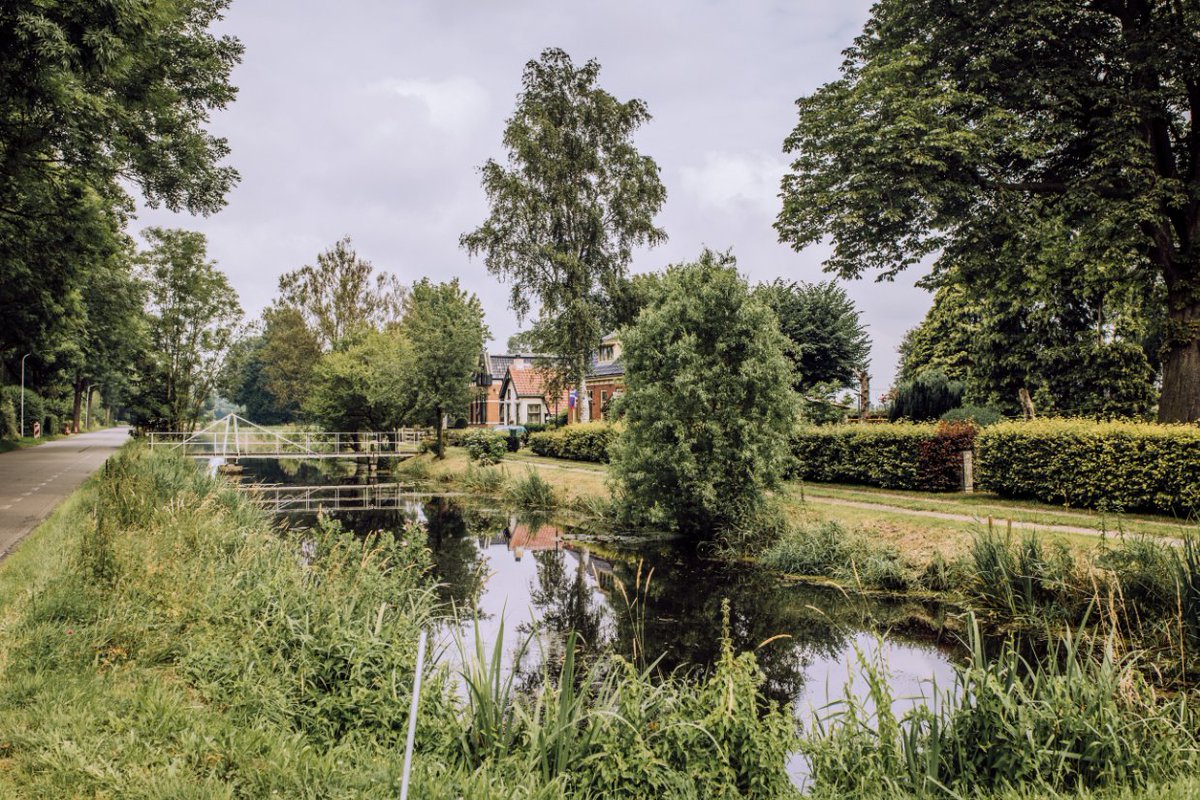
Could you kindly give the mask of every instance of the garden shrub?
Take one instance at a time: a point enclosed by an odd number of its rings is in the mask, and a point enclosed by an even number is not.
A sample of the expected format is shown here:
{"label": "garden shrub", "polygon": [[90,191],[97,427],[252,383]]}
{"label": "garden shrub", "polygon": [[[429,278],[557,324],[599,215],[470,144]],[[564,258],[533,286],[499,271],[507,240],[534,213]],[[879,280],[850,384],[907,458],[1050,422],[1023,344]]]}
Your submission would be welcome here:
{"label": "garden shrub", "polygon": [[1127,422],[1101,422],[1073,419],[1048,419],[999,423],[982,430],[977,437],[976,478],[981,487],[1006,497],[1025,498],[1077,507],[1116,511],[1145,511],[1192,516],[1200,511],[1200,427]]}
{"label": "garden shrub", "polygon": [[609,448],[617,435],[617,430],[612,426],[602,423],[586,423],[568,426],[551,431],[531,433],[529,437],[529,448],[535,453],[542,456],[605,463],[609,460]]}
{"label": "garden shrub", "polygon": [[492,465],[500,462],[508,450],[508,435],[484,430],[474,430],[461,437],[461,445],[467,449],[470,459],[484,465]]}
{"label": "garden shrub", "polygon": [[980,427],[991,425],[1001,421],[1004,415],[998,410],[988,406],[964,405],[946,412],[940,419],[947,422],[954,422],[969,421]]}
{"label": "garden shrub", "polygon": [[6,395],[0,395],[0,438],[4,438],[8,439],[17,438],[18,434],[17,430],[18,426],[17,417],[11,401]]}
{"label": "garden shrub", "polygon": [[[45,404],[43,398],[35,392],[27,388],[24,392],[24,429],[20,435],[31,436],[33,423],[42,420],[45,415]],[[20,426],[21,412],[21,397],[22,391],[19,386],[9,385],[0,389],[5,399],[11,402],[14,413],[14,424],[12,430]]]}
{"label": "garden shrub", "polygon": [[966,422],[927,424],[901,423],[883,424],[852,424],[829,426],[802,426],[792,434],[792,448],[798,476],[808,481],[854,483],[893,489],[936,491],[953,491],[959,488],[961,479],[961,451],[972,449],[976,428]]}

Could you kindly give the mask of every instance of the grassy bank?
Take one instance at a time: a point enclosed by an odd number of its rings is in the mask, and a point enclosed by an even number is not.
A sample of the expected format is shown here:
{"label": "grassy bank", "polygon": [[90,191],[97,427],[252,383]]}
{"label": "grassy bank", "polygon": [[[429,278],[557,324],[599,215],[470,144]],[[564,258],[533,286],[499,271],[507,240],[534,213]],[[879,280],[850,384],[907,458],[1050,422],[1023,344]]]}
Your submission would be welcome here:
{"label": "grassy bank", "polygon": [[[182,460],[130,445],[65,504],[0,567],[0,796],[17,798],[110,797],[126,798],[341,797],[397,796],[418,631],[436,628],[439,616],[422,529],[415,525],[362,540],[329,525],[306,531],[280,531],[234,492]],[[1067,675],[1040,679],[985,661],[961,679],[1021,688],[1017,704],[950,710],[936,752],[966,753],[989,730],[1071,714],[1073,739],[1058,739],[1051,726],[1031,753],[1014,740],[1010,756],[1033,765],[1010,787],[1007,764],[933,759],[928,718],[881,727],[861,707],[799,737],[790,712],[765,700],[754,655],[733,653],[727,637],[712,672],[698,681],[651,674],[619,658],[601,659],[585,670],[567,654],[531,693],[517,692],[504,665],[505,645],[463,644],[460,675],[430,665],[421,695],[412,798],[767,798],[796,796],[783,767],[789,752],[804,748],[813,757],[816,797],[951,796],[927,783],[902,783],[892,758],[907,751],[942,770],[932,774],[986,788],[978,797],[1090,797],[1087,787],[1104,784],[1114,798],[1186,797],[1200,786],[1178,776],[1192,766],[1193,732],[1178,710],[1142,684],[1130,685],[1124,663],[1082,662]],[[1112,734],[1144,729],[1118,770],[1096,773],[1065,748],[1109,746]],[[521,477],[533,500],[562,502],[557,486]],[[895,730],[922,747],[904,751]],[[445,464],[422,467],[437,479]],[[1075,711],[1080,696],[1093,701]]]}
{"label": "grassy bank", "polygon": [[[102,797],[378,797],[398,794],[418,630],[434,628],[437,613],[422,529],[358,540],[333,527],[294,533],[279,531],[235,493],[180,460],[131,446],[57,511],[0,569],[0,796],[19,798]],[[585,677],[553,676],[529,697],[488,690],[504,684],[498,663],[483,653],[467,654],[468,676],[479,689],[462,701],[445,669],[430,666],[421,698],[412,797],[639,797],[648,789],[664,797],[786,796],[792,792],[783,765],[795,738],[788,710],[770,707],[758,692],[760,677],[752,657],[728,651],[706,682],[654,681],[620,660],[606,661]]]}

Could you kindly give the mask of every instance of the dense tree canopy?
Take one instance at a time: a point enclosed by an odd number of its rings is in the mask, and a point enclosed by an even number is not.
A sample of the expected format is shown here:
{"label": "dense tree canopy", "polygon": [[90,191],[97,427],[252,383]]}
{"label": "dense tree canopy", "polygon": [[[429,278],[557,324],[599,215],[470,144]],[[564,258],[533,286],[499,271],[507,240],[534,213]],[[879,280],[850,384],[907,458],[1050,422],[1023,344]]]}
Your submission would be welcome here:
{"label": "dense tree canopy", "polygon": [[395,276],[385,273],[376,273],[371,263],[357,254],[349,236],[345,236],[317,257],[315,266],[308,265],[282,276],[279,281],[280,305],[298,311],[319,340],[321,347],[326,350],[340,346],[350,337],[384,325],[399,318],[404,292]]}
{"label": "dense tree canopy", "polygon": [[411,413],[419,420],[433,423],[437,429],[436,445],[438,458],[444,457],[444,424],[446,414],[464,414],[472,396],[471,378],[478,367],[480,353],[490,334],[484,320],[482,306],[476,296],[463,290],[456,279],[446,283],[434,284],[426,278],[414,284],[406,299],[401,332],[408,342],[407,362],[404,366],[405,389],[412,397]]}
{"label": "dense tree canopy", "polygon": [[781,332],[789,339],[788,353],[795,367],[797,391],[803,392],[823,384],[840,388],[857,383],[859,372],[867,367],[870,350],[870,339],[853,302],[842,288],[832,281],[809,284],[777,280],[757,287],[756,295],[774,311],[779,320]]}
{"label": "dense tree canopy", "polygon": [[750,526],[763,508],[765,490],[777,484],[788,461],[788,434],[795,423],[797,408],[792,366],[785,353],[787,343],[770,308],[752,294],[731,257],[706,251],[696,263],[669,267],[656,300],[639,314],[636,324],[624,330],[623,353],[626,370],[626,391],[619,400],[625,427],[612,452],[612,470],[619,495],[631,513],[646,522],[675,528],[702,539]]}
{"label": "dense tree canopy", "polygon": [[148,385],[159,399],[159,412],[154,416],[178,431],[195,425],[218,379],[225,355],[234,342],[241,311],[237,296],[227,279],[207,258],[205,236],[200,233],[175,229],[149,228],[144,233],[152,248],[143,256],[143,271],[148,291],[149,334],[150,348],[148,363],[142,369]]}
{"label": "dense tree canopy", "polygon": [[[847,52],[840,78],[799,101],[799,122],[784,146],[797,157],[783,185],[784,204],[776,225],[782,239],[800,248],[831,234],[835,251],[826,266],[849,278],[877,268],[885,277],[932,256],[938,273],[950,271],[981,293],[1021,281],[1052,294],[1044,264],[1073,270],[1094,289],[1130,283],[1166,300],[1146,313],[1167,318],[1159,415],[1166,420],[1200,419],[1200,260],[1195,239],[1200,228],[1200,118],[1200,3],[1162,0],[1009,0],[883,0],[874,7],[866,29]],[[1153,282],[1163,283],[1164,294],[1153,292]]]}
{"label": "dense tree canopy", "polygon": [[[482,167],[482,184],[492,210],[485,222],[459,240],[471,254],[482,254],[489,272],[512,283],[511,306],[522,319],[536,306],[540,312],[530,331],[536,351],[556,357],[551,366],[564,386],[581,382],[603,334],[612,289],[624,277],[635,247],[663,242],[666,234],[653,223],[666,195],[655,161],[637,151],[631,137],[651,117],[644,102],[636,99],[622,102],[596,84],[600,66],[594,59],[577,68],[565,51],[549,48],[524,68],[523,88],[502,139],[509,156],[506,166],[489,159]],[[582,415],[587,419],[586,391]]]}

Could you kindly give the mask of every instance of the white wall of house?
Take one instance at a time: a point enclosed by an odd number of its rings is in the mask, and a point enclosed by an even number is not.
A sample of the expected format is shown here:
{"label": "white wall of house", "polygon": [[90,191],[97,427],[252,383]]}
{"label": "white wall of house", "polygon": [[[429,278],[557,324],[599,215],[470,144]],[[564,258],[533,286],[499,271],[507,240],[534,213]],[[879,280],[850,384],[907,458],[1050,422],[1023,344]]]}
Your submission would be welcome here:
{"label": "white wall of house", "polygon": [[511,424],[544,423],[548,412],[544,399],[540,396],[520,396],[516,394],[515,385],[509,383],[500,399],[501,424]]}

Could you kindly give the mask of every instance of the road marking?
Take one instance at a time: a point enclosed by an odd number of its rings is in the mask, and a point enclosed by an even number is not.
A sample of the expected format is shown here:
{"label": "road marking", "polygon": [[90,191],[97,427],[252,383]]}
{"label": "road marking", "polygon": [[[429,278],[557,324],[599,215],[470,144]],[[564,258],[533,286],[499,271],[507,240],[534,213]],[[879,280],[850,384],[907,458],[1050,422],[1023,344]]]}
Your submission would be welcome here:
{"label": "road marking", "polygon": [[9,505],[0,506],[0,510],[6,510],[12,508],[12,504],[7,504]]}

